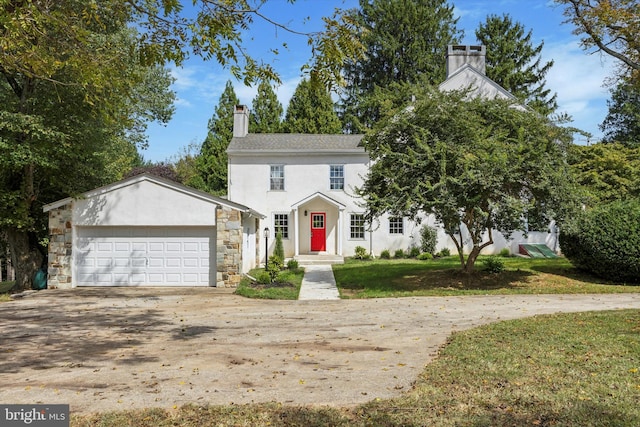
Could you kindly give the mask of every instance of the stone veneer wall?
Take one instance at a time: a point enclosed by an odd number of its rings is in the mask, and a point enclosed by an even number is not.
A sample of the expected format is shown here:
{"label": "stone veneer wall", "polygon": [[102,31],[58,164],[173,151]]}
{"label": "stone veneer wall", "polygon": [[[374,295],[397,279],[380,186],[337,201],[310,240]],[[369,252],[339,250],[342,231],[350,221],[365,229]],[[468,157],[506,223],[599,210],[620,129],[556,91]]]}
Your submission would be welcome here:
{"label": "stone veneer wall", "polygon": [[71,288],[72,284],[72,264],[71,260],[73,240],[72,239],[72,205],[68,205],[49,211],[49,236],[50,238],[48,250],[48,288],[58,288],[60,289]]}
{"label": "stone veneer wall", "polygon": [[217,242],[216,250],[217,262],[216,287],[237,287],[242,277],[242,215],[240,211],[231,209],[226,207],[220,207],[216,212]]}

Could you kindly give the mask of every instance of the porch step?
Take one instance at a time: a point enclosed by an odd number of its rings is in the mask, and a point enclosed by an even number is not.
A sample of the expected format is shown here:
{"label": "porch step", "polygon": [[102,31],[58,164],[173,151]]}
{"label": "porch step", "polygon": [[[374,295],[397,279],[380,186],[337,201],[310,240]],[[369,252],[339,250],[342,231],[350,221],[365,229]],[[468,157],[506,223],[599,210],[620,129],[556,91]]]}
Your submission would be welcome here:
{"label": "porch step", "polygon": [[344,264],[344,257],[337,255],[322,254],[314,255],[305,255],[307,254],[294,257],[298,262],[301,267],[315,265]]}

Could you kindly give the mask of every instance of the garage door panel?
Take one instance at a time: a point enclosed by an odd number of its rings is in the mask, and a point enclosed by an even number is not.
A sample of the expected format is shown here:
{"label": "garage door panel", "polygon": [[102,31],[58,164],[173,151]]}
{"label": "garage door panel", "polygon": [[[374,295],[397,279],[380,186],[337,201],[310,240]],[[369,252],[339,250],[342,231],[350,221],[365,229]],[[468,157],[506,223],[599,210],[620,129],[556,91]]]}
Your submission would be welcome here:
{"label": "garage door panel", "polygon": [[77,227],[77,243],[74,248],[75,270],[75,281],[78,286],[182,286],[207,286],[215,279],[215,274],[210,269],[213,264],[210,260],[214,257],[215,227]]}

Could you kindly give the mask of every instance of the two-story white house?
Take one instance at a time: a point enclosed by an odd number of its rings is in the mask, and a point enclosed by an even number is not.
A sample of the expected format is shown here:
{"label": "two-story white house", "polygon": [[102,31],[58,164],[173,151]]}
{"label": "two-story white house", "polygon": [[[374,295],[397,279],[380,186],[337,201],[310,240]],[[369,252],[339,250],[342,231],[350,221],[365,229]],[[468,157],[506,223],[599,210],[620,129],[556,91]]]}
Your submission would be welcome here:
{"label": "two-story white house", "polygon": [[[249,111],[245,106],[237,106],[234,119],[234,136],[228,148],[228,198],[267,215],[260,228],[270,230],[269,255],[273,249],[275,233],[281,232],[286,258],[303,255],[324,254],[341,257],[354,255],[356,246],[361,246],[374,255],[379,255],[382,250],[408,250],[411,246],[420,246],[420,228],[424,225],[435,225],[433,217],[426,216],[419,225],[407,218],[383,216],[376,223],[369,225],[364,222],[364,206],[353,190],[362,184],[370,163],[369,156],[361,145],[362,135],[252,134],[248,133]],[[471,88],[473,97],[515,99],[510,93],[485,75],[485,48],[481,46],[449,46],[447,61],[447,79],[439,86],[442,91]],[[537,242],[555,246],[555,236],[547,233],[530,233],[527,239],[516,233],[509,242],[497,233],[496,242],[487,252],[497,252],[506,247],[515,253],[518,242]],[[455,246],[441,229],[438,240],[438,248],[446,247],[455,252]],[[265,241],[260,242],[259,261],[265,260]]]}

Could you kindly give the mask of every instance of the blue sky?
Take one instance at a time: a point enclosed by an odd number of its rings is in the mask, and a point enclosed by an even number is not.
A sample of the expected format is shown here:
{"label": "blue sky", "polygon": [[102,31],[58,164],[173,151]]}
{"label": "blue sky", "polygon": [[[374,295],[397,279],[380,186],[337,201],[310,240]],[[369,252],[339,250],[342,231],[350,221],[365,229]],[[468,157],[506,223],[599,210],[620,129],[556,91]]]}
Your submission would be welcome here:
{"label": "blue sky", "polygon": [[[615,64],[613,60],[597,53],[587,53],[580,48],[578,37],[572,34],[573,26],[563,23],[562,9],[551,1],[539,0],[450,0],[459,19],[458,27],[465,32],[464,44],[477,44],[474,31],[488,15],[506,13],[532,31],[533,45],[543,42],[542,61],[554,60],[554,65],[547,76],[547,87],[558,94],[559,112],[566,112],[574,118],[572,125],[594,134],[593,142],[602,135],[598,128],[607,113],[608,89],[603,85],[606,78],[612,75]],[[242,82],[234,80],[230,72],[212,61],[207,62],[192,57],[181,68],[171,67],[171,72],[176,80],[172,88],[177,94],[175,117],[166,126],[153,124],[148,128],[149,148],[141,152],[145,159],[153,161],[171,160],[190,145],[200,144],[206,138],[207,122],[212,115],[227,80],[231,80],[242,104],[250,105],[256,94],[256,87],[245,87]],[[282,83],[276,90],[280,101],[285,109],[302,75],[300,67],[310,59],[311,53],[305,37],[292,35],[267,23],[257,21],[245,38],[248,52],[256,58],[272,65],[281,77]],[[296,30],[306,32],[322,30],[321,16],[330,16],[336,8],[348,8],[357,6],[358,0],[298,0],[292,5],[286,0],[269,0],[261,10],[267,16]],[[270,51],[274,48],[279,50],[278,56]],[[577,139],[577,143],[587,143],[586,139]]]}

